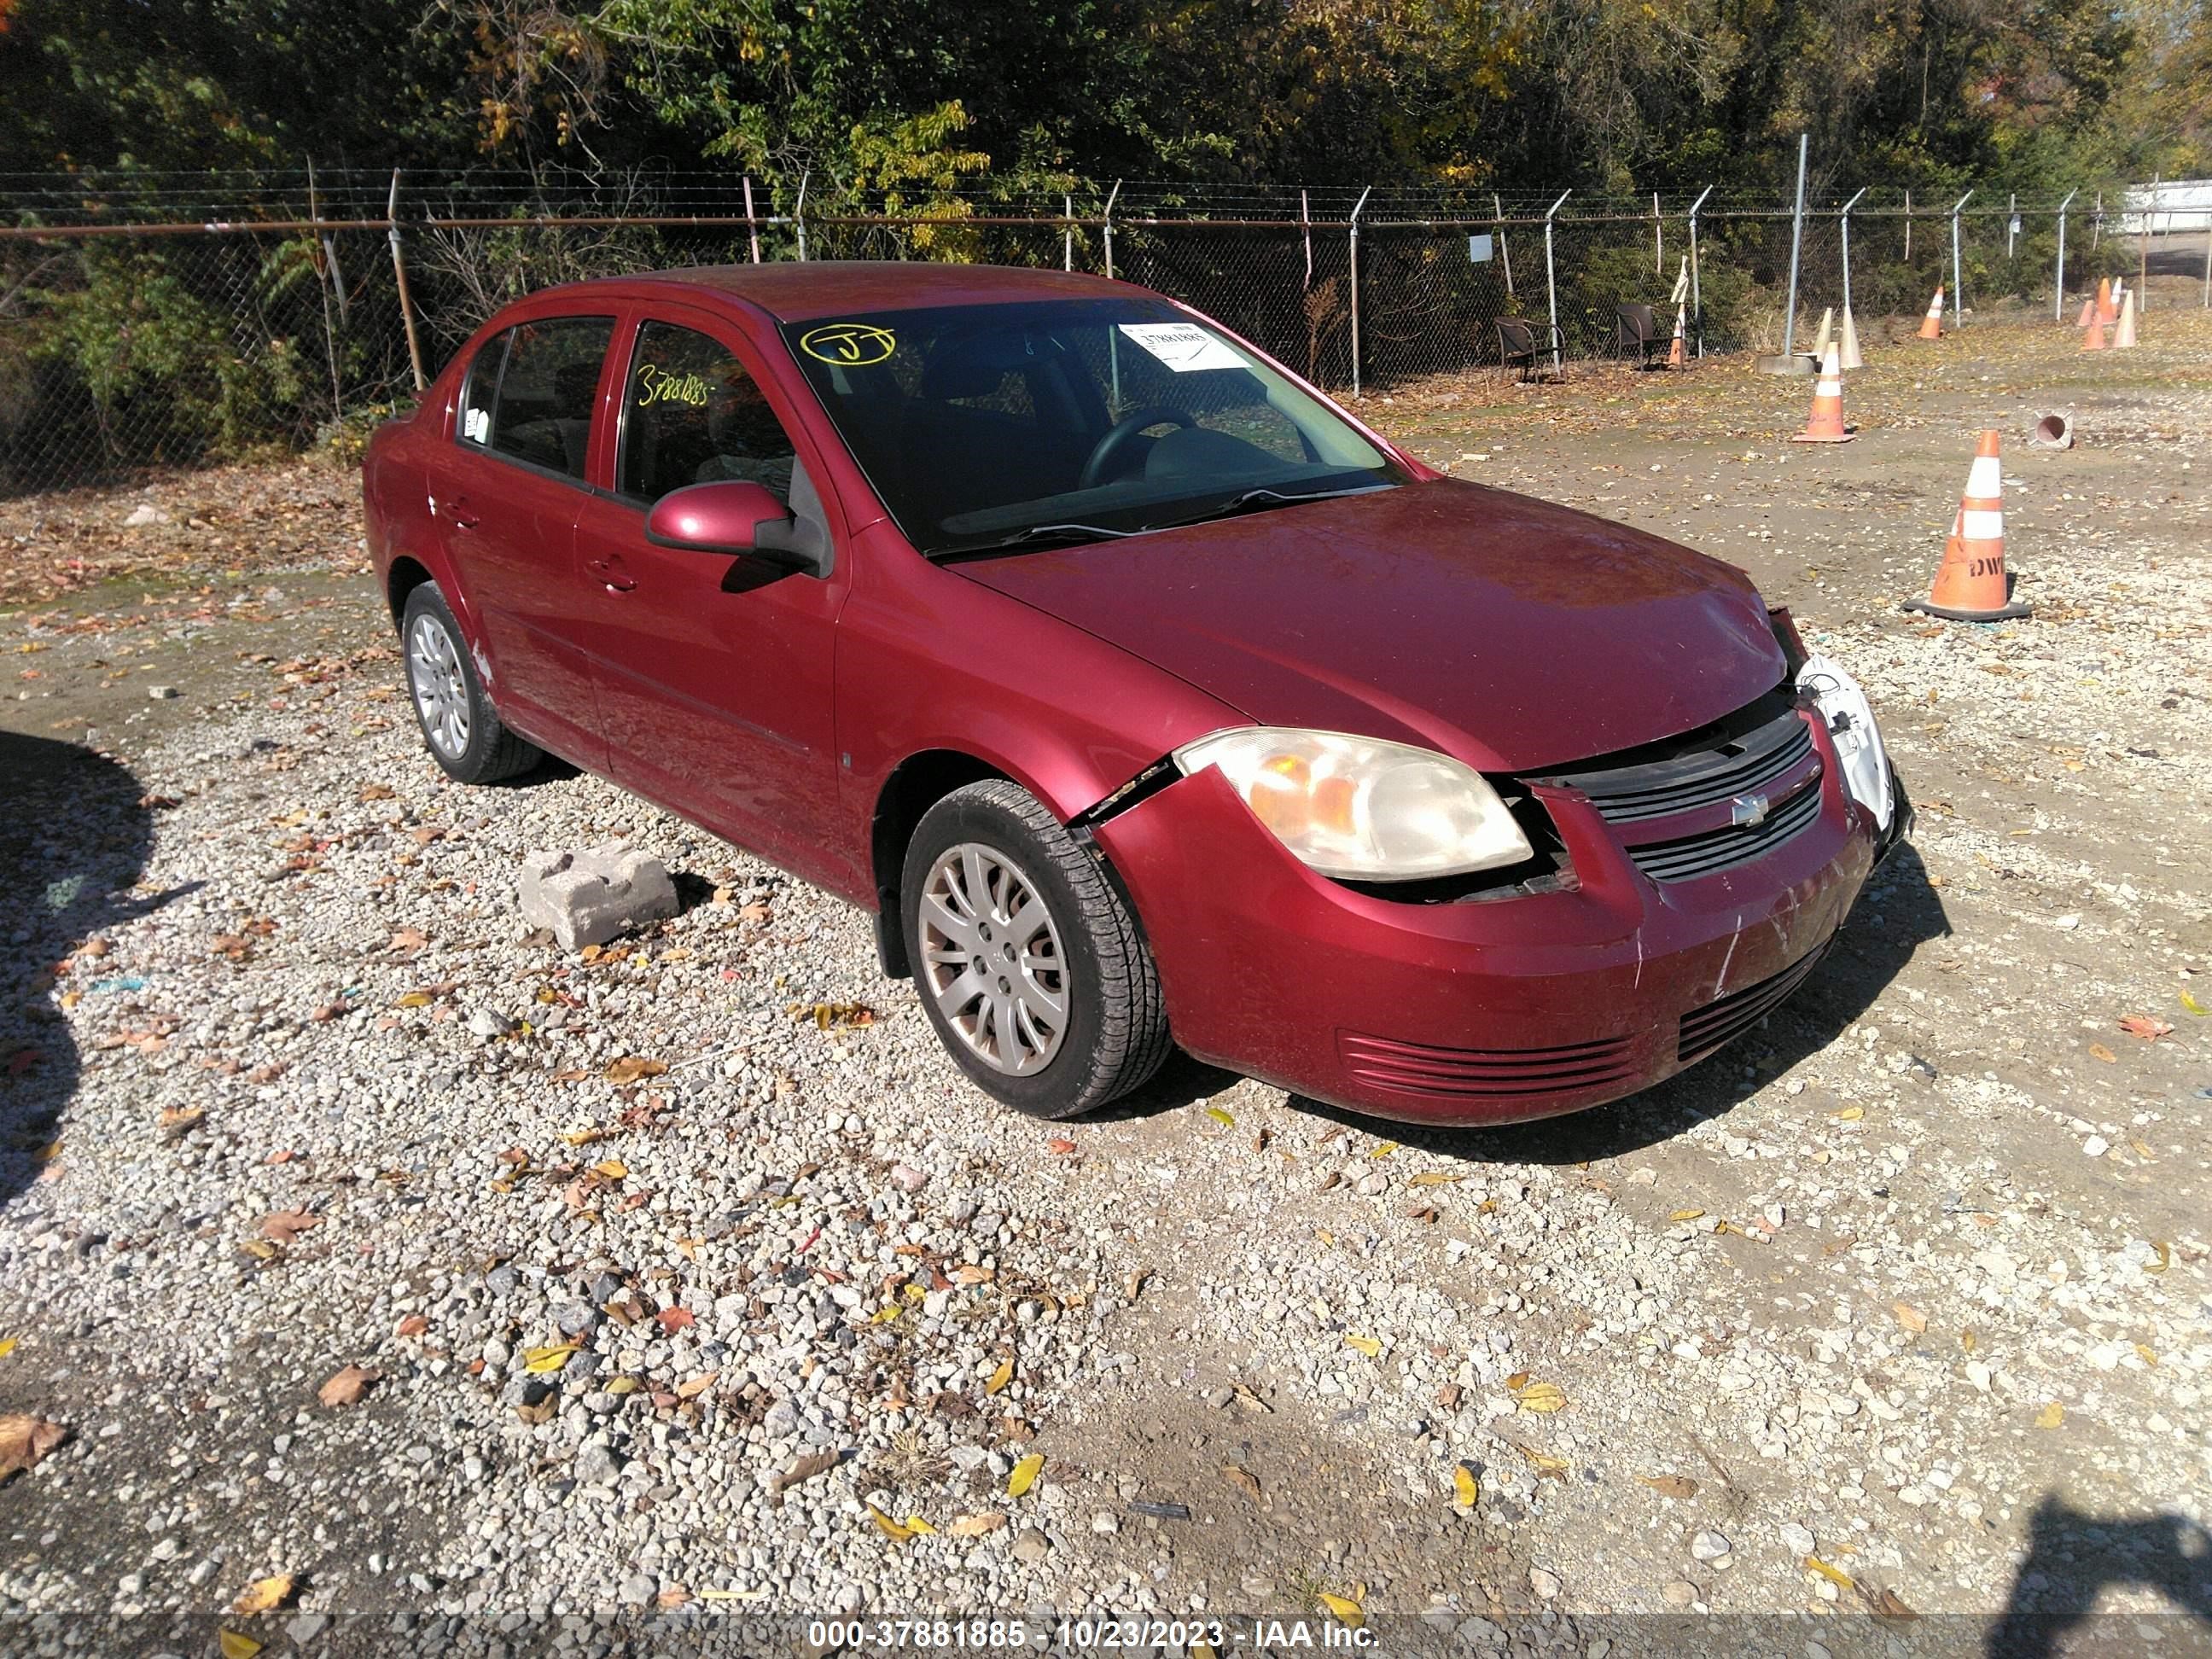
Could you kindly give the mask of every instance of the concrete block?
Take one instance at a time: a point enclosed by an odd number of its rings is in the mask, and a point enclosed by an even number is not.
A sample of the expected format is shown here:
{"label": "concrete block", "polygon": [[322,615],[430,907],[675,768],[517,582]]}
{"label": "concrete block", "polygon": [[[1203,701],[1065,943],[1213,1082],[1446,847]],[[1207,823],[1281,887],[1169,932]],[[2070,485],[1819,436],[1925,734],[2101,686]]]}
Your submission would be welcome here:
{"label": "concrete block", "polygon": [[520,885],[520,908],[526,922],[552,930],[564,951],[605,943],[625,931],[652,920],[675,915],[678,906],[672,884],[659,860],[616,843],[578,853],[532,852],[526,856]]}

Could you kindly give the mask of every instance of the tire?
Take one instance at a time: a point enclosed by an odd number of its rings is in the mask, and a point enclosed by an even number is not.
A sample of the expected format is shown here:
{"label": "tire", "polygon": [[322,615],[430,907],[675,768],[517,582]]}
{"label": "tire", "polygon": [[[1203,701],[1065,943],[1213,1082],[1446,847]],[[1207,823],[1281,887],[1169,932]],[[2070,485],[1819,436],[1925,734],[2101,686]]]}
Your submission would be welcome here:
{"label": "tire", "polygon": [[[1164,1004],[1152,955],[1127,904],[1097,856],[1076,842],[1039,801],[1010,781],[988,781],[957,789],[928,809],[913,834],[904,861],[900,902],[908,952],[926,1013],[952,1058],[985,1092],[1028,1115],[1054,1120],[1077,1117],[1140,1085],[1159,1068],[1171,1048]],[[1008,973],[973,974],[980,951],[991,953],[986,969],[1008,966]],[[961,902],[976,890],[979,870],[986,901],[963,913]],[[1062,1011],[1054,1026],[1048,998],[1056,985]]]}
{"label": "tire", "polygon": [[471,784],[489,783],[529,770],[541,760],[541,750],[505,728],[484,690],[463,635],[436,583],[426,580],[410,592],[403,611],[400,635],[408,687],[427,749],[441,769],[459,781]]}

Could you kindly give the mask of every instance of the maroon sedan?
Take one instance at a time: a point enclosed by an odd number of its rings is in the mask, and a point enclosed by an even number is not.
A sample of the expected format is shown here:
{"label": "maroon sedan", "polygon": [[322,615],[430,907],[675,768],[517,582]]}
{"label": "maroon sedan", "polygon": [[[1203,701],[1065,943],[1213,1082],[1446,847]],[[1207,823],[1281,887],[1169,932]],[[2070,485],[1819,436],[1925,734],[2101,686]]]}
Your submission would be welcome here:
{"label": "maroon sedan", "polygon": [[1194,1055],[1362,1112],[1437,1122],[1509,1121],[1585,1107],[1633,1091],[1704,1057],[1757,1022],[1812,970],[1904,814],[1855,797],[1827,720],[1796,682],[1802,650],[1739,570],[1619,524],[1439,476],[1220,326],[1148,290],[1075,275],[946,265],[803,264],[692,270],[553,289],[508,307],[471,337],[410,415],[379,432],[364,470],[369,537],[430,752],[458,780],[489,781],[556,753],[873,912],[884,971],[918,978],[921,1004],[955,1060],[991,1095],[1045,1117],[1082,1113],[1140,1084],[1177,1043]]}

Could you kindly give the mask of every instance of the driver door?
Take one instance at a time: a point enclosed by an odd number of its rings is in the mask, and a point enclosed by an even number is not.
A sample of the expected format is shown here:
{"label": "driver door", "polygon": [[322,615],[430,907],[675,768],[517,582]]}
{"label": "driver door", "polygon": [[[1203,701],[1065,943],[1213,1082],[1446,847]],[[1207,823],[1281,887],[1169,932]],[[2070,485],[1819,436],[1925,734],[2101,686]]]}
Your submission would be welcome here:
{"label": "driver door", "polygon": [[833,629],[849,584],[842,556],[826,578],[782,569],[755,558],[653,546],[643,533],[647,508],[668,491],[697,483],[749,479],[822,520],[836,546],[838,527],[814,489],[785,415],[770,398],[738,331],[716,316],[659,305],[635,317],[617,341],[618,419],[605,465],[612,488],[586,504],[576,530],[577,562],[589,591],[585,634],[612,776],[629,788],[806,878],[844,888],[853,878],[825,864],[836,839],[838,769],[834,727]]}

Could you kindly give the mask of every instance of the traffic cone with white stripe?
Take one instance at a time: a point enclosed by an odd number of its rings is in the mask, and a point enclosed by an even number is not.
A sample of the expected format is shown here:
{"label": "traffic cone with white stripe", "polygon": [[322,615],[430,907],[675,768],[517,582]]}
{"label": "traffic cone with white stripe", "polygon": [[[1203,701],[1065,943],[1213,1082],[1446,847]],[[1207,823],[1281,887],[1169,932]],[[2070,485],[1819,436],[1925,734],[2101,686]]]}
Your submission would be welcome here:
{"label": "traffic cone with white stripe", "polygon": [[1846,428],[1844,419],[1841,375],[1838,349],[1832,343],[1826,349],[1806,430],[1792,438],[1792,441],[1806,443],[1839,443],[1850,441],[1856,434]]}
{"label": "traffic cone with white stripe", "polygon": [[2014,601],[2004,561],[2000,436],[1996,430],[1984,430],[1961,502],[1928,600],[1908,602],[1905,608],[1942,618],[1974,623],[2029,617],[2031,607]]}
{"label": "traffic cone with white stripe", "polygon": [[1944,302],[1944,289],[1939,284],[1925,313],[1917,337],[1925,340],[1936,340],[1942,337],[1942,318]]}
{"label": "traffic cone with white stripe", "polygon": [[2137,346],[2136,295],[2130,290],[2124,295],[2112,343],[2112,349],[2131,349]]}

